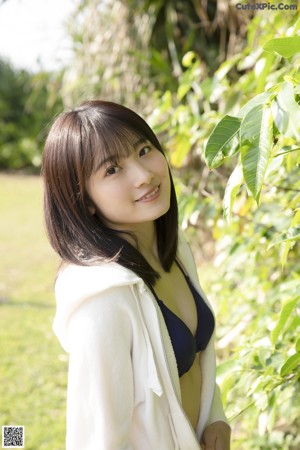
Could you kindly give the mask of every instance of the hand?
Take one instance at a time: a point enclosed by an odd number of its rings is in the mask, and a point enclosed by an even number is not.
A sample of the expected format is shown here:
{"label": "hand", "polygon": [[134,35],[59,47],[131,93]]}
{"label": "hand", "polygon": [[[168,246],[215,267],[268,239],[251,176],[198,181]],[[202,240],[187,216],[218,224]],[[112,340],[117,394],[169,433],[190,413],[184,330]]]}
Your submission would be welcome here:
{"label": "hand", "polygon": [[201,447],[204,450],[230,450],[230,437],[231,431],[229,426],[225,422],[219,421],[213,423],[207,427],[204,431],[202,438]]}

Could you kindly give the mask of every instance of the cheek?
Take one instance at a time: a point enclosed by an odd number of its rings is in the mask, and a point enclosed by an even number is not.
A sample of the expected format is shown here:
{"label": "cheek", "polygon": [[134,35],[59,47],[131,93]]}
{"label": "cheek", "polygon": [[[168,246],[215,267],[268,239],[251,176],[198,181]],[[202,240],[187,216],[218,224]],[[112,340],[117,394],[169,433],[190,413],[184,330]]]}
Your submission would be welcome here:
{"label": "cheek", "polygon": [[157,155],[156,167],[158,173],[159,171],[160,175],[164,175],[165,177],[169,177],[169,167],[167,161],[162,153],[159,152]]}
{"label": "cheek", "polygon": [[168,164],[166,160],[165,160],[163,172],[164,174],[164,178],[166,181],[166,183],[168,187],[168,189],[171,189],[171,178],[170,169]]}
{"label": "cheek", "polygon": [[102,183],[101,186],[94,186],[90,188],[89,192],[93,203],[96,208],[98,214],[104,218],[109,219],[111,215],[113,215],[122,208],[122,205],[126,204],[126,195],[125,195],[127,191],[123,185],[119,183]]}
{"label": "cheek", "polygon": [[105,197],[103,189],[99,186],[99,182],[98,182],[91,177],[86,184],[86,189],[88,196],[90,200],[90,204],[99,211],[104,205],[105,207]]}

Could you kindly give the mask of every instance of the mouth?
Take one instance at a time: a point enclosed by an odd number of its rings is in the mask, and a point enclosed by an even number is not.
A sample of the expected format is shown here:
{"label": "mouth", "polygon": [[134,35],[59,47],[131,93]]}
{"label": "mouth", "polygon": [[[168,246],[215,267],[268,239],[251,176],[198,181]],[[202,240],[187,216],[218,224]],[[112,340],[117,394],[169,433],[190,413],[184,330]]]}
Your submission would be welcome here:
{"label": "mouth", "polygon": [[155,199],[157,197],[160,190],[160,185],[157,186],[149,191],[144,195],[136,200],[134,201],[136,202],[145,201],[149,201]]}

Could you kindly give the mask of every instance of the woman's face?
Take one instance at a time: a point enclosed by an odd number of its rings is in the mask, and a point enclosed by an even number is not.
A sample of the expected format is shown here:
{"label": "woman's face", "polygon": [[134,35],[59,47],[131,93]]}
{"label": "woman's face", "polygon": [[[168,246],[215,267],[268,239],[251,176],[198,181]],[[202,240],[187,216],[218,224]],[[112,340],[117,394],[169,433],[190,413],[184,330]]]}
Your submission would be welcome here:
{"label": "woman's face", "polygon": [[120,160],[116,164],[105,160],[90,177],[87,181],[86,188],[90,198],[95,206],[89,207],[93,215],[99,213],[105,220],[107,225],[112,228],[133,231],[146,223],[151,222],[160,217],[167,212],[170,206],[170,196],[171,188],[169,171],[167,162],[163,154],[147,140],[139,139],[132,146],[132,151],[129,156]]}

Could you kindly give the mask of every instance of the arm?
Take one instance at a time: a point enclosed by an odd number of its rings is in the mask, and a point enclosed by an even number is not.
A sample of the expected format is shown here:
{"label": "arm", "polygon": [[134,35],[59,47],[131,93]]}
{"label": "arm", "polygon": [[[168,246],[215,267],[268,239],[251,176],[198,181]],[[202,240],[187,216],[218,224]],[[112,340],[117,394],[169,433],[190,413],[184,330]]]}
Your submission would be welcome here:
{"label": "arm", "polygon": [[108,290],[100,295],[88,300],[71,316],[68,331],[68,338],[70,349],[67,410],[67,450],[108,450],[130,450],[129,435],[133,406],[133,381],[131,357],[131,325],[129,316],[116,306],[118,297],[124,296],[124,287]]}
{"label": "arm", "polygon": [[201,447],[204,450],[230,450],[230,440],[231,430],[228,424],[222,421],[218,421],[213,423],[207,427],[204,431],[202,438]]}
{"label": "arm", "polygon": [[[202,448],[206,450],[230,450],[230,428],[226,417],[224,411],[221,398],[219,386],[215,383],[212,403],[207,421],[202,422],[202,426],[205,427],[204,432],[200,431],[200,436],[202,432]],[[209,303],[198,282],[198,276],[196,267],[190,246],[185,240],[182,232],[180,235],[180,254],[183,258],[183,261],[191,276],[194,282],[198,287],[204,299]],[[211,376],[215,371],[215,361],[214,336],[213,336],[207,348],[202,356],[201,363],[202,373],[205,373],[209,384],[212,382]],[[200,425],[200,430],[204,430],[203,429]]]}
{"label": "arm", "polygon": [[215,388],[213,400],[211,408],[210,416],[206,427],[203,433],[202,437],[201,446],[203,450],[230,450],[230,440],[231,430],[224,412],[221,398],[219,386],[215,383]]}

